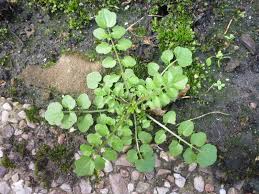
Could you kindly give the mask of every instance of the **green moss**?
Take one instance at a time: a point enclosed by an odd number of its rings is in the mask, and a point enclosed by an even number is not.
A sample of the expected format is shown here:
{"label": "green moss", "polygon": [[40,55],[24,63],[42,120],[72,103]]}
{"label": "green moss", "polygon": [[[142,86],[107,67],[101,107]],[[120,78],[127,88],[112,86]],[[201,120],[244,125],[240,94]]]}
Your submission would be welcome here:
{"label": "green moss", "polygon": [[41,67],[45,69],[46,69],[51,67],[55,65],[57,63],[53,61],[50,61],[46,63]]}
{"label": "green moss", "polygon": [[8,34],[8,29],[4,27],[1,27],[0,30],[0,40],[5,40],[7,38]]}
{"label": "green moss", "polygon": [[39,122],[40,120],[39,113],[39,109],[37,107],[33,106],[32,107],[26,110],[25,111],[27,117],[29,121],[34,122]]}
{"label": "green moss", "polygon": [[19,153],[20,155],[20,156],[24,157],[26,153],[26,143],[27,145],[26,141],[21,141],[23,142],[14,143],[14,145],[15,151]]}
{"label": "green moss", "polygon": [[72,171],[73,160],[74,156],[73,154],[73,150],[69,148],[64,145],[58,145],[53,148],[45,144],[41,146],[36,154],[35,169],[35,174],[39,180],[39,181],[43,182],[46,187],[49,187],[51,182],[53,178],[58,176],[62,173],[66,174]]}
{"label": "green moss", "polygon": [[134,32],[137,36],[141,37],[144,37],[146,35],[146,31],[147,32],[145,27],[141,26],[134,28]]}
{"label": "green moss", "polygon": [[4,155],[2,159],[0,160],[0,164],[4,167],[8,169],[12,169],[16,167],[14,163],[15,162],[13,162],[9,159],[7,155]]}

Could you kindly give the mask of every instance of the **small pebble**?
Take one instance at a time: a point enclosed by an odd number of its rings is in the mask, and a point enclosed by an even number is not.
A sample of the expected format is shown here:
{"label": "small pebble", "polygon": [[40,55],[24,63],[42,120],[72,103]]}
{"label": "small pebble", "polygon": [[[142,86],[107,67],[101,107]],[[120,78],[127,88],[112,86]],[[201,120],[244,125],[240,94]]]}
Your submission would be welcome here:
{"label": "small pebble", "polygon": [[100,191],[101,194],[108,194],[109,190],[106,188],[102,189]]}
{"label": "small pebble", "polygon": [[63,184],[59,187],[64,191],[68,193],[71,193],[72,191],[72,190],[69,184],[63,183],[65,184]]}
{"label": "small pebble", "polygon": [[147,191],[149,189],[150,185],[148,183],[144,182],[139,182],[136,187],[136,191],[139,193],[143,193]]}
{"label": "small pebble", "polygon": [[197,163],[193,163],[189,165],[188,170],[189,172],[193,172],[196,168],[197,167]]}
{"label": "small pebble", "polygon": [[2,106],[4,110],[11,111],[12,109],[11,105],[8,103],[4,103],[3,106]]}
{"label": "small pebble", "polygon": [[64,144],[65,138],[65,134],[62,134],[58,136],[58,144]]}
{"label": "small pebble", "polygon": [[186,179],[179,174],[178,173],[174,173],[175,183],[178,187],[183,188],[185,184],[186,180]]}
{"label": "small pebble", "polygon": [[1,159],[4,155],[3,151],[2,151],[0,147],[0,157]]}
{"label": "small pebble", "polygon": [[199,192],[203,192],[204,190],[204,188],[205,184],[202,176],[198,176],[194,178],[194,188]]}
{"label": "small pebble", "polygon": [[18,115],[20,118],[21,119],[26,119],[27,117],[25,111],[20,111],[18,114]]}
{"label": "small pebble", "polygon": [[140,175],[140,173],[138,171],[134,170],[131,175],[131,178],[133,181],[137,181],[139,179]]}
{"label": "small pebble", "polygon": [[15,174],[11,177],[11,178],[14,183],[18,182],[19,180],[19,174],[17,173]]}
{"label": "small pebble", "polygon": [[2,123],[4,123],[8,122],[9,116],[9,112],[7,111],[2,111],[2,116],[1,117]]}
{"label": "small pebble", "polygon": [[169,157],[167,153],[163,151],[161,151],[160,154],[160,158],[161,158],[166,161],[169,162]]}
{"label": "small pebble", "polygon": [[161,187],[157,187],[154,189],[154,193],[161,194],[166,194],[169,190],[169,188]]}
{"label": "small pebble", "polygon": [[164,183],[164,187],[168,188],[172,187],[171,186],[170,182],[166,181]]}
{"label": "small pebble", "polygon": [[167,169],[159,169],[157,173],[157,176],[166,175],[171,173],[171,171]]}
{"label": "small pebble", "polygon": [[234,187],[230,187],[232,188],[229,188],[227,194],[238,194],[238,192]]}
{"label": "small pebble", "polygon": [[174,183],[174,177],[172,175],[168,175],[167,178],[168,181],[172,183]]}
{"label": "small pebble", "polygon": [[105,165],[104,172],[109,173],[113,171],[113,167],[110,161],[106,160],[105,163]]}
{"label": "small pebble", "polygon": [[205,190],[208,194],[209,193],[214,191],[214,186],[211,184],[206,184],[205,186]]}
{"label": "small pebble", "polygon": [[129,172],[128,171],[124,169],[120,169],[120,173],[122,177],[126,178],[129,177]]}
{"label": "small pebble", "polygon": [[134,190],[134,184],[133,183],[129,183],[127,187],[128,187],[128,191],[131,192],[135,191]]}

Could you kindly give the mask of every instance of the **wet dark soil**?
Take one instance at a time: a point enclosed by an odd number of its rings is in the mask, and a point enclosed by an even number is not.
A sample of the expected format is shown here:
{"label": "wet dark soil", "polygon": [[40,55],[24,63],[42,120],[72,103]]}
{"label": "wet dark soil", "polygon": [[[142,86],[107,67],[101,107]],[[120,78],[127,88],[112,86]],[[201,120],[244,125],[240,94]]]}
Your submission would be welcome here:
{"label": "wet dark soil", "polygon": [[[197,130],[204,131],[208,134],[209,140],[217,145],[219,149],[219,161],[215,167],[215,175],[222,171],[226,175],[217,177],[223,183],[236,183],[241,180],[245,180],[245,188],[248,193],[258,189],[259,163],[258,159],[259,151],[259,52],[258,48],[259,42],[259,1],[255,0],[227,1],[207,1],[203,5],[197,4],[194,14],[194,30],[201,46],[197,55],[202,59],[215,54],[219,50],[229,55],[231,59],[239,63],[233,69],[225,68],[230,60],[223,60],[220,67],[214,66],[209,74],[213,80],[220,80],[226,84],[225,88],[220,91],[214,88],[207,92],[211,84],[205,82],[203,88],[198,95],[177,102],[172,108],[177,109],[179,121],[195,117],[213,111],[219,111],[230,114],[228,116],[217,114],[209,115],[196,121]],[[79,31],[68,31],[66,20],[60,15],[50,15],[42,10],[32,8],[23,0],[11,18],[0,21],[0,27],[8,29],[8,34],[4,40],[0,39],[0,95],[11,96],[21,101],[32,102],[43,105],[53,98],[53,94],[42,94],[42,90],[35,86],[27,86],[20,80],[16,78],[27,66],[31,65],[40,67],[49,62],[56,62],[63,52],[69,50],[85,53],[94,48],[94,39],[92,35],[93,23]],[[120,22],[133,23],[147,13],[145,5],[135,3],[129,10],[119,13]],[[145,45],[142,41],[138,41],[139,46],[134,52],[142,55],[143,61],[151,58],[156,51],[155,46]],[[241,39],[244,34],[248,35],[254,42],[256,50],[252,53]],[[226,35],[233,34],[235,39],[228,42],[224,36],[225,31]],[[150,19],[144,19],[144,25],[150,24]],[[6,83],[1,86],[1,79]]]}

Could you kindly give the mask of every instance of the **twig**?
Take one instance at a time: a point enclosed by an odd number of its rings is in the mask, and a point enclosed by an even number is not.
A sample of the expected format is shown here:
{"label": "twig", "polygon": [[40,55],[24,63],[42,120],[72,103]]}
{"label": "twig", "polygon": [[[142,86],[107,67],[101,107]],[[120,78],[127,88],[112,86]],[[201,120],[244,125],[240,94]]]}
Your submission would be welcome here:
{"label": "twig", "polygon": [[[221,114],[227,116],[231,115],[230,114],[221,112],[219,111],[214,111],[207,113],[194,118],[187,120],[185,121],[191,121],[199,119],[211,114]],[[180,123],[176,125],[177,126],[181,125],[180,124]]]}
{"label": "twig", "polygon": [[147,15],[150,17],[162,17],[164,16],[158,15]]}
{"label": "twig", "polygon": [[135,138],[137,149],[138,152],[140,157],[141,157],[140,148],[139,147],[138,140],[137,127],[137,123],[136,116],[137,115],[133,114],[134,120],[134,124],[135,134]]}
{"label": "twig", "polygon": [[127,31],[128,31],[134,26],[140,22],[140,21],[144,19],[144,16],[142,17],[138,20],[129,26],[126,30]]}
{"label": "twig", "polygon": [[224,35],[227,34],[228,31],[232,22],[233,22],[233,17],[228,24],[226,30],[225,29]]}

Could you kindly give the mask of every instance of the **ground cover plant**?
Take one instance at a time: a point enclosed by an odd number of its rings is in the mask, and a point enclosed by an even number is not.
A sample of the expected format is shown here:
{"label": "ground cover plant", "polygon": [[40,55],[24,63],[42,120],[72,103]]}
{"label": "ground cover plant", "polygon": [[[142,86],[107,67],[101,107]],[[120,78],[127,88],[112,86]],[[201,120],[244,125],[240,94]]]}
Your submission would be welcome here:
{"label": "ground cover plant", "polygon": [[168,148],[169,154],[176,157],[182,155],[185,162],[189,164],[195,162],[204,167],[212,165],[217,160],[217,150],[215,146],[207,142],[206,134],[202,132],[196,132],[192,120],[188,120],[178,123],[177,113],[172,110],[168,111],[160,118],[154,114],[155,110],[160,110],[173,102],[177,100],[179,93],[184,90],[188,82],[188,78],[184,73],[184,68],[192,64],[192,53],[189,49],[178,46],[170,50],[164,51],[161,56],[162,66],[152,61],[147,65],[149,77],[144,80],[136,76],[132,68],[138,64],[134,57],[129,55],[128,49],[132,46],[131,40],[125,37],[127,30],[123,27],[116,24],[116,14],[106,9],[101,9],[95,18],[98,28],[94,30],[93,34],[100,42],[96,48],[96,52],[105,56],[102,62],[103,67],[109,69],[111,73],[103,76],[98,72],[93,72],[87,75],[87,87],[94,90],[94,97],[92,101],[87,94],[82,94],[76,99],[69,95],[62,96],[62,102],[54,102],[50,103],[45,114],[45,117],[49,124],[58,126],[64,129],[69,129],[74,126],[86,136],[86,143],[80,146],[80,150],[82,154],[80,159],[75,161],[75,173],[79,176],[85,176],[94,174],[105,167],[105,160],[113,161],[117,159],[119,153],[127,151],[127,160],[134,165],[141,172],[148,172],[153,171],[155,164],[154,144],[158,144],[157,145],[170,142]]}

